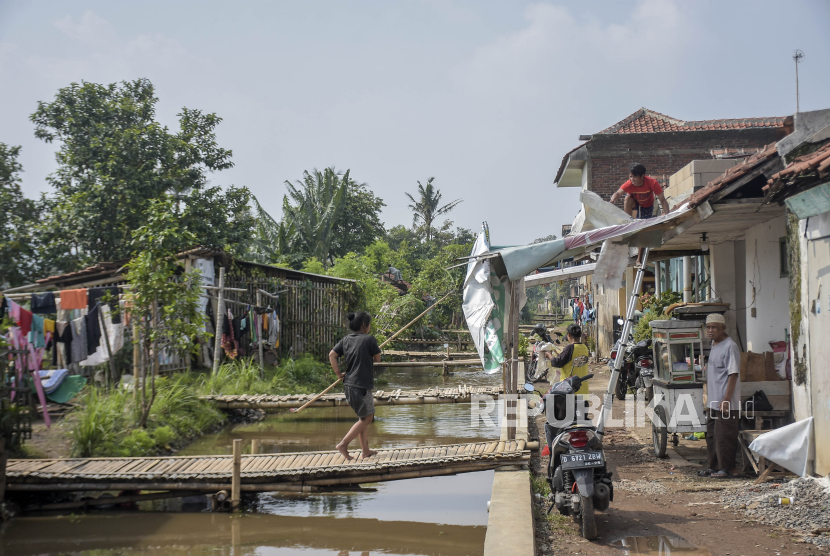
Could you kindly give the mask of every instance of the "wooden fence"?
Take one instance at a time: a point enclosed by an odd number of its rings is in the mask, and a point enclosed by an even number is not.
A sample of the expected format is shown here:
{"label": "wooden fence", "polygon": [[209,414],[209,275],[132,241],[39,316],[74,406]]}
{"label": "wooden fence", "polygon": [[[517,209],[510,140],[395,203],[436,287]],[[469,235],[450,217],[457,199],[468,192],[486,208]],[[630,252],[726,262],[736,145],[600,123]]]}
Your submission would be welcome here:
{"label": "wooden fence", "polygon": [[256,277],[233,274],[225,281],[228,288],[244,288],[245,292],[227,291],[224,298],[240,303],[255,305],[257,288],[279,296],[277,302],[269,299],[264,303],[276,309],[280,320],[279,345],[278,351],[281,357],[296,357],[304,353],[308,353],[321,360],[326,358],[329,351],[346,333],[345,322],[350,292],[340,284],[335,283],[315,282],[309,279],[301,279],[270,277]]}

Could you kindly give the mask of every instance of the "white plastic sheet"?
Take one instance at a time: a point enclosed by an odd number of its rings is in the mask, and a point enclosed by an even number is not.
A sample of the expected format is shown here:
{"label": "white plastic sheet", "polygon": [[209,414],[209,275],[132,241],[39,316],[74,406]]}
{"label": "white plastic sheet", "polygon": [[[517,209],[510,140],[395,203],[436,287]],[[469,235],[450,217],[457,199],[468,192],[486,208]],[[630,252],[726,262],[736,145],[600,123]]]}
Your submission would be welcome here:
{"label": "white plastic sheet", "polygon": [[[493,280],[491,276],[491,266],[489,260],[469,259],[463,293],[462,309],[474,343],[486,372],[491,373],[498,371],[504,359],[501,343],[499,338],[502,324],[498,318],[491,318],[493,311],[497,308],[494,299],[494,285],[500,285],[498,279]],[[472,257],[490,252],[485,232],[481,231],[471,253]],[[489,352],[485,353],[485,345],[487,345]]]}
{"label": "white plastic sheet", "polygon": [[778,428],[759,436],[750,444],[749,449],[784,468],[803,477],[809,474],[809,464],[814,458],[814,448],[812,440],[813,434],[813,416],[784,427]]}
{"label": "white plastic sheet", "polygon": [[616,243],[609,240],[605,240],[602,245],[600,255],[594,273],[593,284],[612,289],[619,289],[623,287],[624,272],[628,265],[629,259],[629,248],[627,243]]}

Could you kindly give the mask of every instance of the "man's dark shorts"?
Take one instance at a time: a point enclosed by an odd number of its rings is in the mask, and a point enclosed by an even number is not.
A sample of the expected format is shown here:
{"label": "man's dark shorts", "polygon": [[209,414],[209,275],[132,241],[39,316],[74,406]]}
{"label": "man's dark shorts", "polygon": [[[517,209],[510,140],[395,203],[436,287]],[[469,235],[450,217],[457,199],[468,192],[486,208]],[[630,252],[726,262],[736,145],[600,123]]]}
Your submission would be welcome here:
{"label": "man's dark shorts", "polygon": [[638,214],[637,219],[649,219],[653,217],[654,204],[649,207],[645,207],[638,205]]}
{"label": "man's dark shorts", "polygon": [[373,395],[371,390],[354,386],[344,385],[345,398],[357,415],[361,419],[373,414],[375,412]]}

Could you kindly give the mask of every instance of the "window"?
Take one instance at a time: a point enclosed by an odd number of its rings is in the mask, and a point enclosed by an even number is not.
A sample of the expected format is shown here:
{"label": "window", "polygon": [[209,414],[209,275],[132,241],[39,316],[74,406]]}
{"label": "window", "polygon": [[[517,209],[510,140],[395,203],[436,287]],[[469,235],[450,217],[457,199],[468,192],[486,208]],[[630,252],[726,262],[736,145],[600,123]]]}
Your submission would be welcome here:
{"label": "window", "polygon": [[779,240],[779,248],[780,270],[780,277],[785,277],[789,276],[789,264],[788,256],[789,258],[788,246],[786,237],[780,237]]}

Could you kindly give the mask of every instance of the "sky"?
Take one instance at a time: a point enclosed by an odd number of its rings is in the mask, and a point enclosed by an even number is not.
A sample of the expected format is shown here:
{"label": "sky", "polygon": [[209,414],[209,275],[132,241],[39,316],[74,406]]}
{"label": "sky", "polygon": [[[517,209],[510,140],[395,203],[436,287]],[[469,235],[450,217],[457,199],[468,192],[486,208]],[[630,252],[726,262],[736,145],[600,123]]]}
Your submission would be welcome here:
{"label": "sky", "polygon": [[475,230],[487,220],[494,244],[519,244],[562,231],[579,209],[577,188],[556,189],[552,183],[564,153],[579,144],[578,135],[596,133],[644,107],[684,120],[781,116],[795,113],[794,48],[807,53],[799,68],[801,111],[830,108],[830,1],[663,1],[524,2],[507,0],[251,1],[23,1],[0,0],[0,142],[22,146],[23,190],[31,198],[51,189],[45,178],[55,170],[54,146],[36,139],[30,117],[40,101],[51,101],[60,88],[79,81],[110,83],[148,77],[159,96],[158,119],[175,131],[182,106],[214,113],[223,118],[217,133],[220,146],[233,150],[234,168],[211,175],[212,184],[247,186],[270,213],[279,220],[286,181],[300,180],[304,170],[334,166],[369,186],[387,205],[381,216],[387,227],[412,224],[406,195],[432,176],[445,201],[464,199],[449,215],[456,225]]}

